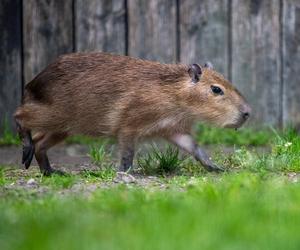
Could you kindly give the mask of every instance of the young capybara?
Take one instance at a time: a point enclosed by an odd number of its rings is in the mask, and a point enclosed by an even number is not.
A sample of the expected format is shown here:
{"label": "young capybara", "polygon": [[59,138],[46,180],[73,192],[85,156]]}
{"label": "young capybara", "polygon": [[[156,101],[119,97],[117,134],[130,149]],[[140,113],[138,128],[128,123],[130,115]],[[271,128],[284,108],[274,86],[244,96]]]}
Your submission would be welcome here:
{"label": "young capybara", "polygon": [[106,136],[118,138],[120,153],[120,171],[126,171],[132,166],[136,142],[148,137],[160,137],[165,139],[194,156],[208,171],[219,171],[223,168],[217,167],[191,137],[190,132],[192,125],[197,121],[207,122],[222,127],[238,128],[247,120],[251,111],[249,106],[241,94],[220,74],[214,71],[210,63],[201,66],[197,65],[166,64],[99,52],[100,53],[76,53],[63,55],[47,67],[30,82],[25,87],[23,103],[15,112],[15,117],[19,133],[23,143],[23,157],[22,162],[28,169],[34,155],[43,174],[48,175],[58,171],[51,168],[47,155],[47,150],[70,135],[81,134],[91,136]]}

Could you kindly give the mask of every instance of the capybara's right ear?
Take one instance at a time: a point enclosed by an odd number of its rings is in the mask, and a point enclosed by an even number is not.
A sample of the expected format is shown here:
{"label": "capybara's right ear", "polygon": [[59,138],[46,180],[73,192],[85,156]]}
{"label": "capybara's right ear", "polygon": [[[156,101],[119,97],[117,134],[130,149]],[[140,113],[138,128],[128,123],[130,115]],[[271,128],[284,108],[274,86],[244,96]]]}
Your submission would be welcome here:
{"label": "capybara's right ear", "polygon": [[193,83],[197,83],[199,80],[202,73],[201,67],[197,64],[193,64],[189,66],[188,72],[191,78]]}
{"label": "capybara's right ear", "polygon": [[204,67],[212,70],[214,69],[213,64],[210,62],[206,62],[204,65]]}

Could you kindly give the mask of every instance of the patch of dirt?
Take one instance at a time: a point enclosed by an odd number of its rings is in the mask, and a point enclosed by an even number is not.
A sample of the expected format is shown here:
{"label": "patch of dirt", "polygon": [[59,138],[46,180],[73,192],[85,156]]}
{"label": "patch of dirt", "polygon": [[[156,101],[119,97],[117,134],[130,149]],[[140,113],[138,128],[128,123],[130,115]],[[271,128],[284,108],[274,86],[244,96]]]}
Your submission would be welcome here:
{"label": "patch of dirt", "polygon": [[122,172],[117,172],[115,178],[104,180],[101,179],[97,180],[82,177],[81,173],[85,171],[94,171],[99,170],[99,167],[92,164],[84,164],[76,167],[76,169],[68,172],[75,176],[75,182],[66,187],[61,186],[57,186],[47,182],[43,182],[43,178],[49,178],[47,177],[42,177],[37,167],[33,167],[27,170],[10,167],[5,168],[5,175],[7,179],[6,184],[0,187],[0,197],[15,195],[19,196],[22,195],[38,197],[53,193],[57,195],[74,195],[78,194],[88,196],[97,190],[111,188],[120,185],[132,185],[145,188],[145,187],[149,188],[166,189],[168,186],[165,181],[169,178],[167,176],[164,180],[156,176],[145,176],[138,174],[130,174]]}
{"label": "patch of dirt", "polygon": [[[48,154],[51,163],[53,167],[58,166],[56,167],[60,168],[60,166],[68,168],[71,170],[77,169],[77,167],[86,164],[91,164],[90,158],[88,154],[89,149],[88,146],[82,145],[59,145],[48,151],[50,152]],[[20,166],[20,168],[23,168],[21,163],[22,153],[22,146],[15,147],[17,146],[11,146],[9,147],[0,147],[0,165],[11,166]],[[33,159],[31,166],[37,166],[37,163],[35,159]]]}

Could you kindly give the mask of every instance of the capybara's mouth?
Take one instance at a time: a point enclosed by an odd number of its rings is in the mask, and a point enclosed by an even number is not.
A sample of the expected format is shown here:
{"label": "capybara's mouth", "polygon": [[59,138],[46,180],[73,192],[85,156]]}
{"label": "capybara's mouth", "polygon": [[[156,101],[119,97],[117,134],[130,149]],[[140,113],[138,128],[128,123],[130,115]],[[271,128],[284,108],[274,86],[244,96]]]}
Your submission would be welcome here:
{"label": "capybara's mouth", "polygon": [[241,127],[246,121],[246,119],[241,118],[239,119],[235,122],[233,123],[229,123],[224,125],[224,128],[230,128],[237,129]]}

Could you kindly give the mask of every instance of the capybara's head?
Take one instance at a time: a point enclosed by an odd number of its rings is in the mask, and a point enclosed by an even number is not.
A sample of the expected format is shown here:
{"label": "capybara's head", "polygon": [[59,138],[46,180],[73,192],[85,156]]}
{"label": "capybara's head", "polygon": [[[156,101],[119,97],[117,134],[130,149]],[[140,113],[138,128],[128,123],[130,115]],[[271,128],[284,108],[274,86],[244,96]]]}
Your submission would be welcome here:
{"label": "capybara's head", "polygon": [[194,116],[195,116],[200,120],[222,127],[238,128],[250,117],[251,109],[245,99],[235,87],[220,74],[215,71],[210,63],[206,63],[203,67],[196,64],[189,66],[188,71],[190,78],[188,81],[188,89],[189,94],[188,98],[189,106]]}

